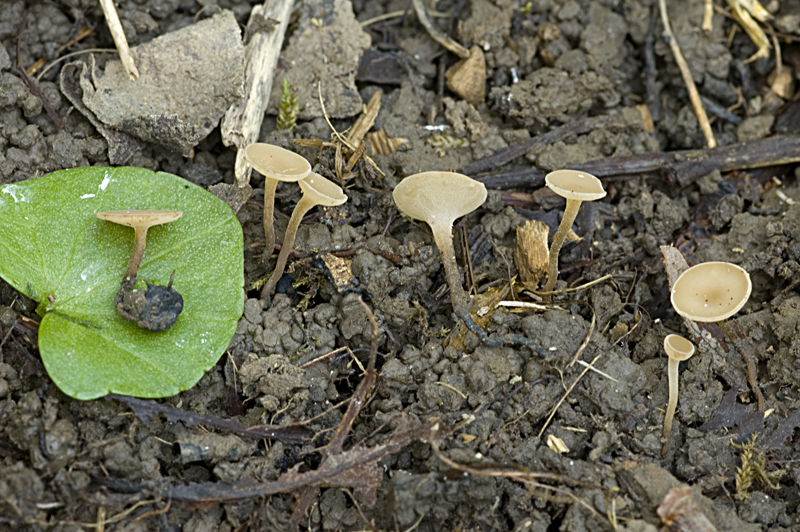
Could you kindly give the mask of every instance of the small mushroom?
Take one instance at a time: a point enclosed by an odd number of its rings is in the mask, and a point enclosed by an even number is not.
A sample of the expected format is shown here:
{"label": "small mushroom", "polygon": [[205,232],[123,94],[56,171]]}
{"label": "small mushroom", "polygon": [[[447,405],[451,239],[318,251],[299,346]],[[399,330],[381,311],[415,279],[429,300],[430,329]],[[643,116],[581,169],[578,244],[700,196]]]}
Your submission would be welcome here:
{"label": "small mushroom", "polygon": [[549,253],[548,278],[543,290],[545,292],[552,292],[556,283],[558,271],[558,258],[560,249],[577,215],[580,206],[583,201],[592,201],[603,198],[606,194],[601,182],[598,178],[585,172],[572,170],[559,170],[547,174],[545,178],[546,185],[555,193],[566,199],[566,205],[563,217],[556,233],[553,238]]}
{"label": "small mushroom", "polygon": [[123,276],[121,286],[115,298],[115,304],[120,315],[127,320],[136,322],[138,326],[153,331],[163,331],[169,329],[176,321],[183,308],[183,298],[172,286],[174,278],[174,270],[167,286],[157,286],[145,281],[147,290],[132,290],[137,280],[138,271],[145,251],[147,231],[150,227],[170,222],[181,217],[182,212],[165,210],[122,210],[96,213],[97,218],[133,228],[135,232],[134,248],[128,267]]}
{"label": "small mushroom", "polygon": [[469,317],[470,296],[462,287],[461,277],[456,260],[452,236],[452,228],[455,220],[473,211],[483,204],[487,197],[487,192],[483,184],[459,173],[434,171],[421,173],[406,177],[394,188],[393,197],[398,209],[412,218],[426,222],[431,228],[434,240],[439,250],[450,292],[453,309],[460,318]]}
{"label": "small mushroom", "polygon": [[680,362],[688,359],[695,353],[695,347],[693,343],[679,335],[671,334],[664,339],[664,349],[668,357],[668,372],[669,394],[668,404],[665,417],[663,433],[664,441],[662,448],[662,457],[666,456],[669,450],[673,420],[676,409],[678,398],[678,367]]}
{"label": "small mushroom", "polygon": [[300,155],[280,147],[264,143],[256,143],[248,146],[245,150],[245,156],[249,164],[265,177],[263,219],[265,238],[264,263],[268,262],[275,248],[274,213],[274,198],[278,181],[291,182],[297,182],[308,176],[311,171],[310,163]]}
{"label": "small mushroom", "polygon": [[737,265],[725,262],[705,262],[692,267],[683,272],[674,283],[671,295],[672,306],[678,314],[693,321],[704,322],[717,322],[729,338],[733,337],[724,321],[738,312],[748,300],[752,289],[750,277],[746,271]]}
{"label": "small mushroom", "polygon": [[315,172],[311,172],[308,176],[298,182],[303,194],[293,211],[285,233],[284,240],[277,261],[276,266],[270,278],[262,290],[262,297],[269,299],[282,275],[290,253],[292,249],[297,230],[302,219],[309,210],[317,205],[328,206],[337,206],[347,202],[347,197],[339,186],[328,180]]}

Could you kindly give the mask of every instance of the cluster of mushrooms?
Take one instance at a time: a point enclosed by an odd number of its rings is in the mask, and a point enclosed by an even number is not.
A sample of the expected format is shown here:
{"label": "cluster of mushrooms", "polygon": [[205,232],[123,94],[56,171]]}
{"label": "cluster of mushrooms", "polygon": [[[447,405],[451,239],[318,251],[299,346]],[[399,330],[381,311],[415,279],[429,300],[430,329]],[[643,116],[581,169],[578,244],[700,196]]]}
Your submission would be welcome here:
{"label": "cluster of mushrooms", "polygon": [[[747,302],[751,293],[752,285],[749,274],[743,269],[735,264],[724,262],[707,262],[688,268],[674,282],[671,292],[671,302],[674,309],[683,318],[697,322],[717,323],[728,338],[733,341],[735,337],[726,320],[736,314]],[[664,339],[664,349],[668,357],[668,372],[669,396],[663,429],[663,437],[662,456],[667,456],[670,447],[672,426],[678,399],[678,367],[680,362],[687,360],[695,353],[695,347],[693,343],[679,335],[671,334]]]}
{"label": "cluster of mushrooms", "polygon": [[[455,220],[474,211],[486,201],[487,191],[483,184],[462,174],[436,171],[419,173],[405,178],[394,189],[393,198],[398,209],[410,217],[428,223],[439,251],[450,292],[453,311],[485,345],[519,344],[534,347],[531,341],[521,336],[511,334],[493,340],[475,323],[470,314],[471,297],[463,288],[454,250],[452,231]],[[265,262],[269,260],[275,247],[275,234],[273,220],[275,191],[279,181],[297,182],[303,194],[292,213],[275,267],[262,292],[262,297],[269,299],[284,271],[301,220],[313,206],[339,206],[348,200],[342,188],[311,170],[309,162],[300,155],[274,145],[258,143],[246,147],[245,155],[250,165],[265,177],[263,220],[265,236]],[[97,218],[134,228],[135,234],[134,250],[114,303],[122,317],[150,331],[164,331],[174,324],[183,307],[183,298],[172,286],[174,271],[167,286],[157,286],[146,281],[147,290],[133,290],[144,253],[148,227],[179,219],[181,211],[114,211],[97,213]],[[716,322],[730,339],[734,338],[725,320],[738,312],[748,300],[752,286],[748,273],[737,265],[721,262],[708,262],[691,267],[681,274],[672,287],[671,301],[676,313],[695,322]],[[557,282],[559,251],[576,217],[582,202],[600,199],[606,195],[600,180],[588,173],[574,170],[560,170],[547,174],[545,181],[550,190],[566,199],[565,212],[549,249],[548,276],[542,292],[549,298]],[[664,423],[662,455],[666,455],[670,446],[671,433],[678,397],[678,365],[692,356],[696,350],[691,341],[671,333],[664,340],[664,349],[668,357],[669,398]]]}

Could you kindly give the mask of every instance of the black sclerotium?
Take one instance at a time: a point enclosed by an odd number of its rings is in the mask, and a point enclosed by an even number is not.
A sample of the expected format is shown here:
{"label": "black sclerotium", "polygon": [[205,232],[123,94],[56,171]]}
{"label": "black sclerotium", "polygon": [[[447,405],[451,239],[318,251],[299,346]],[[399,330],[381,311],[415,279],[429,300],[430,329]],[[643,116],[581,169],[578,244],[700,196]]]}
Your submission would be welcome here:
{"label": "black sclerotium", "polygon": [[146,280],[147,289],[141,290],[131,290],[136,281],[136,276],[126,276],[115,298],[115,304],[119,314],[125,319],[136,322],[138,326],[153,331],[164,331],[168,329],[175,323],[183,308],[183,298],[177,291],[172,288],[174,277],[174,270],[167,286],[154,285]]}

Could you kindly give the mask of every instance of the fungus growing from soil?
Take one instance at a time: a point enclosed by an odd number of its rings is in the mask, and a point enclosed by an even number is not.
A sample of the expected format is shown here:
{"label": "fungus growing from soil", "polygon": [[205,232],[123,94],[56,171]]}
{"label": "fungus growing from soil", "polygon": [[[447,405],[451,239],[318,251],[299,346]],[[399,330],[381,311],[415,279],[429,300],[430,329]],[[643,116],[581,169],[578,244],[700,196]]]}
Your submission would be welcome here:
{"label": "fungus growing from soil", "polygon": [[300,155],[280,147],[264,143],[256,143],[248,146],[245,150],[245,156],[250,165],[265,177],[264,195],[263,221],[265,236],[265,242],[264,263],[268,262],[275,247],[274,214],[274,198],[278,181],[291,182],[297,182],[308,176],[311,171],[310,163]]}
{"label": "fungus growing from soil", "polygon": [[671,296],[672,306],[679,315],[697,322],[717,322],[728,337],[734,338],[725,320],[738,312],[748,300],[752,289],[751,281],[748,273],[737,265],[725,262],[707,262],[689,268],[678,277],[673,286]]}
{"label": "fungus growing from soil", "polygon": [[421,173],[406,177],[394,189],[393,198],[399,210],[412,218],[426,222],[431,228],[436,245],[439,250],[450,292],[453,309],[460,318],[469,317],[470,296],[462,287],[461,277],[456,260],[452,234],[453,223],[456,219],[473,211],[483,204],[487,197],[487,192],[483,184],[459,173],[434,171]]}
{"label": "fungus growing from soil", "polygon": [[669,394],[668,404],[665,417],[663,432],[664,442],[662,448],[662,457],[667,455],[670,445],[672,426],[673,421],[678,399],[678,367],[680,362],[689,359],[695,353],[695,346],[688,340],[678,335],[670,334],[664,340],[664,349],[668,357],[668,372]]}
{"label": "fungus growing from soil", "polygon": [[543,290],[545,292],[552,292],[556,283],[558,271],[558,258],[560,249],[578,213],[582,201],[592,201],[603,198],[606,194],[601,182],[598,178],[585,172],[572,170],[559,170],[547,174],[545,178],[546,185],[555,193],[566,199],[566,205],[563,217],[556,233],[553,238],[549,253],[548,278]]}
{"label": "fungus growing from soil", "polygon": [[759,411],[765,410],[765,401],[757,381],[757,369],[751,343],[739,342],[739,336],[732,331],[727,320],[741,309],[748,300],[752,289],[752,285],[749,274],[739,266],[725,262],[707,262],[692,267],[683,272],[673,284],[671,296],[672,306],[678,314],[687,319],[698,322],[714,322],[720,327],[725,335],[739,350],[746,364],[748,381],[756,397]]}
{"label": "fungus growing from soil", "polygon": [[346,202],[348,198],[340,187],[317,173],[311,172],[308,176],[298,182],[303,194],[293,211],[286,229],[284,240],[277,260],[276,267],[262,291],[262,297],[269,300],[284,271],[289,255],[292,250],[297,230],[302,219],[309,210],[317,205],[326,206],[337,206]]}
{"label": "fungus growing from soil", "polygon": [[147,231],[150,227],[170,222],[181,217],[182,211],[156,210],[123,210],[96,213],[97,218],[133,228],[135,232],[134,249],[119,290],[114,301],[118,312],[124,319],[135,322],[138,326],[153,331],[165,331],[174,324],[183,308],[183,298],[172,286],[174,278],[174,270],[167,286],[158,286],[145,281],[147,290],[132,290],[137,280],[137,275],[145,251]]}
{"label": "fungus growing from soil", "polygon": [[506,342],[520,344],[535,348],[531,341],[519,335],[510,334],[498,339],[490,339],[484,330],[475,323],[469,312],[471,300],[469,295],[463,288],[460,274],[456,260],[452,234],[453,223],[456,219],[473,211],[483,204],[487,197],[487,192],[483,184],[464,175],[451,172],[432,171],[421,173],[406,177],[394,189],[393,198],[399,210],[412,218],[426,222],[431,228],[434,240],[439,251],[451,296],[451,302],[455,313],[474,334],[487,346],[498,346]]}

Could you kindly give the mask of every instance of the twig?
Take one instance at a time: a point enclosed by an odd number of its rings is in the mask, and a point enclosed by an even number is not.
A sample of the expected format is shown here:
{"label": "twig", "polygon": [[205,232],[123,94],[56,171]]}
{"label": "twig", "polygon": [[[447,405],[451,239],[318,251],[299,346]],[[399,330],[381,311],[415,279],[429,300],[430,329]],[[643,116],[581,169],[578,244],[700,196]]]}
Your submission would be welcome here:
{"label": "twig", "polygon": [[[643,174],[660,172],[677,181],[679,185],[686,186],[715,170],[722,172],[797,163],[800,162],[800,134],[788,136],[775,136],[733,145],[711,149],[684,150],[662,153],[655,153],[600,159],[580,164],[568,165],[570,169],[585,171],[599,177],[620,176],[634,176],[638,178]],[[497,174],[476,178],[488,188],[541,187],[544,181],[544,172],[535,167],[528,170],[502,174]]]}
{"label": "twig", "polygon": [[597,129],[606,129],[622,127],[626,124],[621,117],[611,116],[604,116],[600,117],[593,117],[570,123],[538,136],[534,137],[513,145],[492,155],[480,159],[458,170],[459,173],[471,176],[484,172],[503,165],[517,158],[522,156],[534,146],[538,144],[550,144],[577,135],[586,134]]}
{"label": "twig", "polygon": [[666,0],[659,0],[659,5],[661,17],[665,35],[668,41],[676,62],[679,68],[697,117],[709,148],[715,148],[717,144],[712,131],[704,108],[700,99],[699,94],[692,78],[691,72],[681,52],[677,41],[671,29],[667,12],[666,4]]}
{"label": "twig", "polygon": [[39,86],[27,73],[21,62],[21,38],[22,30],[28,17],[23,16],[17,30],[16,53],[16,69],[19,75],[31,93],[41,101],[48,115],[59,130],[63,130],[63,122],[57,112],[41,90]]}
{"label": "twig", "polygon": [[234,171],[236,187],[243,188],[249,183],[251,169],[244,157],[244,148],[258,139],[265,111],[268,104],[281,47],[289,21],[293,0],[277,0],[253,7],[248,25],[270,19],[280,21],[269,30],[254,32],[245,48],[245,79],[244,96],[229,107],[222,120],[221,131],[223,143],[227,146],[236,145],[237,153]]}
{"label": "twig", "polygon": [[420,22],[432,38],[453,53],[464,59],[468,58],[470,54],[469,50],[464,47],[448,36],[438,30],[431,20],[423,0],[411,0]]}
{"label": "twig", "polygon": [[560,406],[568,396],[577,384],[602,355],[602,353],[596,356],[584,369],[573,382],[553,408],[537,436],[541,438],[544,432]]}
{"label": "twig", "polygon": [[122,64],[129,76],[131,80],[135,80],[139,77],[139,73],[133,58],[125,35],[120,22],[113,0],[99,0],[112,37],[119,54]]}
{"label": "twig", "polygon": [[588,345],[591,339],[596,323],[596,314],[592,307],[592,319],[589,330],[584,340],[566,367],[570,367],[573,366]]}

